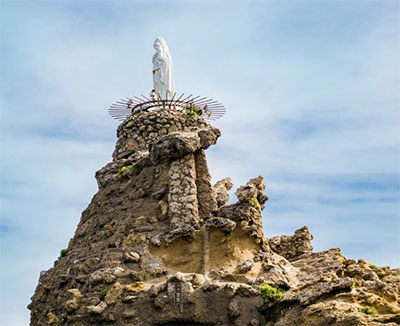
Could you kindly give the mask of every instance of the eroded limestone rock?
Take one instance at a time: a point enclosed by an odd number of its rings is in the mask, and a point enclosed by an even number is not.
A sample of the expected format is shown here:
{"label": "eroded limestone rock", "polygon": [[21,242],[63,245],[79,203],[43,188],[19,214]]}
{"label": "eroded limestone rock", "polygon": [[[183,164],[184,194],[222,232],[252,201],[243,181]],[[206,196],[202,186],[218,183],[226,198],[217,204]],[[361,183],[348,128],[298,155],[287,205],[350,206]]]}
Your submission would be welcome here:
{"label": "eroded limestone rock", "polygon": [[70,312],[76,311],[79,307],[79,301],[82,297],[82,295],[79,289],[69,289],[67,292],[72,295],[72,298],[66,302],[66,310]]}
{"label": "eroded limestone rock", "polygon": [[113,270],[110,268],[106,268],[104,269],[98,270],[94,272],[89,276],[89,280],[92,284],[103,283],[110,283],[114,282],[116,278],[114,274],[113,276]]}
{"label": "eroded limestone rock", "polygon": [[227,177],[219,181],[213,186],[213,190],[215,194],[216,202],[217,200],[218,207],[220,207],[224,205],[228,202],[230,197],[229,192],[229,190],[231,190],[233,186],[231,179],[231,178]]}
{"label": "eroded limestone rock", "polygon": [[[235,193],[240,202],[251,202],[256,208],[258,204],[262,206],[268,198],[264,193],[266,185],[261,176],[249,180],[247,184],[238,188]],[[262,207],[263,210],[263,205]]]}
{"label": "eroded limestone rock", "polygon": [[282,256],[289,260],[295,258],[304,254],[311,253],[313,249],[311,242],[313,237],[306,226],[304,226],[300,229],[296,230],[293,236],[281,235],[283,236],[276,236],[269,239],[269,244],[272,250]]}
{"label": "eroded limestone rock", "polygon": [[101,314],[107,307],[107,306],[106,302],[103,301],[98,304],[99,305],[93,306],[87,306],[87,309],[89,313],[96,314]]}
{"label": "eroded limestone rock", "polygon": [[126,252],[125,255],[125,261],[128,262],[132,262],[136,263],[140,261],[140,256],[137,252],[131,251],[130,252]]}
{"label": "eroded limestone rock", "polygon": [[[30,306],[32,326],[53,325],[81,326],[86,325],[140,326],[169,325],[181,322],[197,325],[308,326],[399,325],[399,306],[400,270],[392,270],[388,267],[378,267],[363,260],[345,259],[337,248],[316,253],[312,252],[312,236],[306,227],[296,230],[293,236],[282,236],[266,239],[263,230],[261,213],[266,202],[265,183],[262,177],[253,178],[235,191],[239,201],[228,205],[231,180],[227,177],[212,186],[204,150],[216,142],[221,133],[198,116],[190,116],[168,109],[139,113],[126,119],[118,128],[118,139],[112,161],[96,173],[99,190],[83,213],[75,234],[68,245],[68,254],[56,261],[53,267],[41,275]],[[260,286],[265,283],[281,294],[279,300],[264,302],[259,292]]]}
{"label": "eroded limestone rock", "polygon": [[240,274],[241,273],[246,273],[251,270],[251,269],[254,265],[254,263],[253,259],[247,259],[247,260],[238,266],[237,268]]}
{"label": "eroded limestone rock", "polygon": [[59,317],[58,316],[51,312],[50,312],[47,314],[48,320],[47,324],[50,325],[57,325],[61,321]]}
{"label": "eroded limestone rock", "polygon": [[207,227],[210,228],[212,227],[220,229],[226,233],[230,233],[234,230],[236,226],[236,222],[233,221],[227,218],[219,217],[213,217],[207,221]]}

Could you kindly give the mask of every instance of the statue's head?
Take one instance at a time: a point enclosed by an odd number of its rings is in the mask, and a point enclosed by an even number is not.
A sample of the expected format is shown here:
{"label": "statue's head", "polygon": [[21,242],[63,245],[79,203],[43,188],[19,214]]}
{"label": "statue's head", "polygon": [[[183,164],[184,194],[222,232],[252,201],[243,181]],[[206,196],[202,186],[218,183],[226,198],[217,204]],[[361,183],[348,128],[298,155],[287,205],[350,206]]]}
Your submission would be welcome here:
{"label": "statue's head", "polygon": [[163,54],[167,54],[168,52],[168,47],[166,42],[164,38],[160,37],[157,37],[154,42],[154,45],[153,45],[157,52],[162,52]]}
{"label": "statue's head", "polygon": [[159,39],[160,38],[156,38],[156,40],[155,40],[153,45],[154,49],[158,52],[161,52],[162,50],[162,45]]}

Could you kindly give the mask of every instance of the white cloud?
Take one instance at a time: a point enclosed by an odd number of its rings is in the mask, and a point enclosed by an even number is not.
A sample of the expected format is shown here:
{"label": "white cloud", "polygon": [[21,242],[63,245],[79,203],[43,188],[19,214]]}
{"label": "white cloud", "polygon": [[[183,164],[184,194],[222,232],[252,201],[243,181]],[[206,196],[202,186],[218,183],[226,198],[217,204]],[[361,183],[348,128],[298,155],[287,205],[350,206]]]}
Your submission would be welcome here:
{"label": "white cloud", "polygon": [[[217,145],[208,150],[209,165],[214,181],[231,175],[236,187],[261,174],[265,177],[270,198],[264,213],[266,235],[292,234],[295,228],[307,224],[315,236],[314,247],[319,250],[341,246],[345,255],[364,257],[377,264],[396,264],[399,248],[399,142],[399,79],[397,18],[399,10],[392,2],[360,4],[356,3],[288,2],[281,3],[261,2],[242,3],[226,2],[180,2],[156,3],[111,1],[74,3],[66,2],[4,2],[2,46],[4,88],[1,101],[2,161],[2,223],[8,226],[1,248],[3,262],[9,267],[2,272],[2,310],[1,324],[14,325],[28,324],[27,306],[41,269],[47,269],[73,234],[81,213],[97,189],[93,173],[110,160],[117,126],[107,115],[107,106],[121,97],[149,92],[151,85],[152,38],[159,35],[166,37],[174,59],[177,91],[190,91],[219,100],[228,108],[226,116],[215,123],[223,133]],[[18,294],[11,287],[15,278],[20,280]]]}

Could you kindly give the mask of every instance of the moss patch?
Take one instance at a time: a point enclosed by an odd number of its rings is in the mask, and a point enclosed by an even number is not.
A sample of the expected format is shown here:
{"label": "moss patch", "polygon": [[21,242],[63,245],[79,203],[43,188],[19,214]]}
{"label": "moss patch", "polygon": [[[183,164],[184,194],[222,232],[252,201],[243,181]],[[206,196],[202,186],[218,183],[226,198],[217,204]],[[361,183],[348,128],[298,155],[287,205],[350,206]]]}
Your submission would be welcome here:
{"label": "moss patch", "polygon": [[100,300],[104,300],[108,291],[108,289],[102,289],[100,292],[99,296]]}
{"label": "moss patch", "polygon": [[198,107],[194,106],[188,106],[184,108],[183,108],[182,112],[188,115],[194,116],[195,115],[201,115],[201,111]]}
{"label": "moss patch", "polygon": [[368,306],[364,308],[360,308],[359,311],[366,314],[371,315],[378,314],[378,311],[373,307],[368,307]]}
{"label": "moss patch", "polygon": [[120,180],[124,175],[125,177],[124,173],[129,167],[134,174],[139,174],[141,172],[141,168],[137,165],[138,164],[134,162],[130,165],[129,165],[121,167],[117,174],[117,178]]}
{"label": "moss patch", "polygon": [[135,163],[132,163],[130,167],[133,172],[137,174],[141,172],[141,168]]}
{"label": "moss patch", "polygon": [[256,208],[260,208],[260,205],[257,198],[255,197],[254,196],[251,200],[253,204],[254,207]]}

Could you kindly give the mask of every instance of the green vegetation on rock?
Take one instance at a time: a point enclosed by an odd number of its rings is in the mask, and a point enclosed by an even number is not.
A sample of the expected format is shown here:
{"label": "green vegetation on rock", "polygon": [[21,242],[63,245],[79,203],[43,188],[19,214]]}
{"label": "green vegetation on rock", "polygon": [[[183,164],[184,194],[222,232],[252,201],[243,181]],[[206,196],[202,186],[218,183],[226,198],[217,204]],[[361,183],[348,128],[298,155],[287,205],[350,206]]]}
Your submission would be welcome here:
{"label": "green vegetation on rock", "polygon": [[201,115],[201,113],[200,109],[194,106],[188,106],[182,109],[183,113],[187,113],[185,114],[193,116],[196,115]]}
{"label": "green vegetation on rock", "polygon": [[265,303],[269,303],[281,300],[284,296],[284,290],[283,290],[279,288],[275,288],[271,286],[267,283],[265,283],[259,287],[259,292],[263,299]]}
{"label": "green vegetation on rock", "polygon": [[364,308],[360,308],[359,311],[366,314],[370,315],[374,314],[378,314],[378,311],[373,307],[368,307],[368,306]]}
{"label": "green vegetation on rock", "polygon": [[377,269],[377,266],[375,265],[369,265],[369,268],[372,269]]}
{"label": "green vegetation on rock", "polygon": [[338,249],[335,254],[337,256],[343,258],[345,258],[341,252],[341,251],[342,250]]}
{"label": "green vegetation on rock", "polygon": [[259,208],[260,206],[260,205],[257,198],[255,197],[254,196],[251,200],[253,204],[253,205],[255,208]]}
{"label": "green vegetation on rock", "polygon": [[100,300],[104,300],[108,291],[108,289],[102,289],[99,296]]}
{"label": "green vegetation on rock", "polygon": [[127,166],[123,166],[123,168],[122,166],[118,172],[117,177],[119,179],[121,179],[123,172],[126,170]]}
{"label": "green vegetation on rock", "polygon": [[136,173],[140,173],[141,169],[135,162],[133,163],[132,163],[130,167],[133,172]]}
{"label": "green vegetation on rock", "polygon": [[141,172],[141,168],[137,165],[138,164],[134,162],[130,165],[129,165],[121,167],[117,174],[117,178],[120,179],[122,178],[124,171],[128,168],[130,168],[131,169],[133,173],[138,174]]}
{"label": "green vegetation on rock", "polygon": [[60,258],[65,257],[67,255],[68,251],[68,249],[62,249],[60,252]]}

